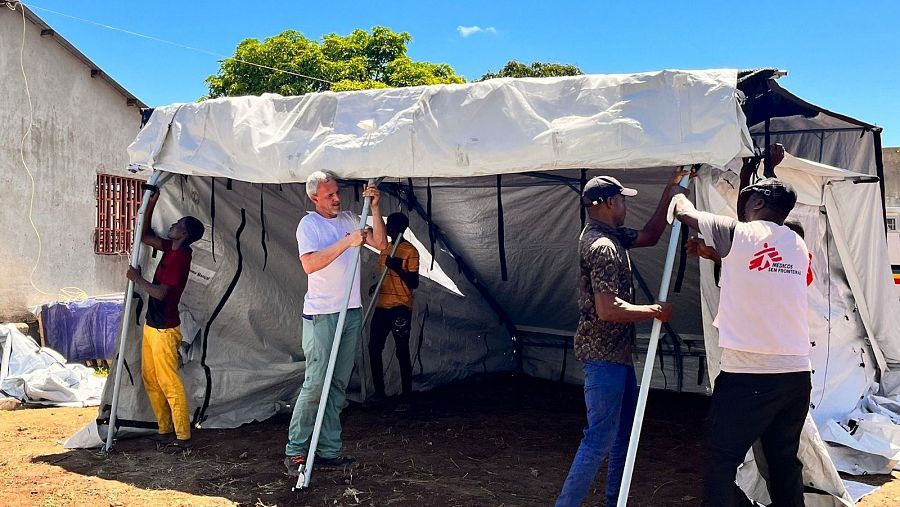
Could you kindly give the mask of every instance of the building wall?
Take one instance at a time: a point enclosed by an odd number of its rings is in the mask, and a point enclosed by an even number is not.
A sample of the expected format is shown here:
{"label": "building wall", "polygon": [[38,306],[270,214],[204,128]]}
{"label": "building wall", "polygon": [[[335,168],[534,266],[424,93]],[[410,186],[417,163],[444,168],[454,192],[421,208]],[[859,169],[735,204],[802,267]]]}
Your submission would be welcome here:
{"label": "building wall", "polygon": [[885,178],[885,199],[887,207],[900,207],[900,147],[888,147],[882,149]]}
{"label": "building wall", "polygon": [[[24,316],[27,305],[56,300],[62,287],[77,287],[92,295],[123,291],[128,258],[116,256],[100,256],[92,253],[96,211],[95,186],[97,173],[128,175],[126,149],[140,128],[139,107],[127,106],[126,97],[104,80],[91,77],[91,68],[57,42],[55,36],[41,37],[41,28],[26,20],[24,62],[34,113],[31,134],[24,143],[24,157],[35,179],[33,221],[40,235],[42,253],[38,261],[38,238],[28,221],[31,184],[20,157],[20,143],[29,123],[29,106],[19,60],[23,26],[21,11],[0,8],[0,75],[3,83],[0,95],[0,187],[2,194],[0,205],[0,321],[17,320]],[[44,294],[31,287],[29,275],[35,265],[33,282]]]}

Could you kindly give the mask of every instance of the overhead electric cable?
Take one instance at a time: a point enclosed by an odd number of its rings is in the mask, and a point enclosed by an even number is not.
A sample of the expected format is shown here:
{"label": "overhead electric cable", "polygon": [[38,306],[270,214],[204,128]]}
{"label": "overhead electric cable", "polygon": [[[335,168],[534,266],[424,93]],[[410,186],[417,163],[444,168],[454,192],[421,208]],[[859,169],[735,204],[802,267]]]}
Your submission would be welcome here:
{"label": "overhead electric cable", "polygon": [[78,21],[84,23],[110,30],[168,45],[179,48],[202,53],[218,58],[220,63],[225,60],[228,60],[273,71],[287,74],[332,85],[335,84],[330,81],[296,72],[260,64],[225,55],[212,51],[183,44],[117,27],[94,21],[38,6],[29,3],[24,5],[32,9],[46,12]]}

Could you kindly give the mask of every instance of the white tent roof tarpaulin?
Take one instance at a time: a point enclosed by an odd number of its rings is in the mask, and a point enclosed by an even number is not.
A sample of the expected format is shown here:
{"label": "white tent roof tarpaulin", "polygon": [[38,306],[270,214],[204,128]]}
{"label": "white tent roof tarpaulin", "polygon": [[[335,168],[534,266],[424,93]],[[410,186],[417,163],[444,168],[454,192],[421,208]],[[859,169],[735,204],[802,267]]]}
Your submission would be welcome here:
{"label": "white tent roof tarpaulin", "polygon": [[[301,215],[312,208],[302,183],[313,170],[330,169],[344,179],[403,177],[383,184],[383,212],[402,210],[410,214],[410,230],[419,239],[434,238],[430,251],[457,291],[427,280],[417,289],[413,314],[414,386],[425,389],[480,372],[508,371],[515,368],[510,331],[492,307],[490,297],[504,309],[510,322],[533,329],[566,330],[575,328],[575,246],[580,228],[579,181],[603,170],[642,190],[629,206],[630,224],[650,216],[671,166],[699,163],[720,167],[753,152],[735,84],[736,70],[716,70],[538,79],[503,79],[471,84],[309,95],[301,97],[240,97],[157,108],[129,150],[133,167],[181,173],[164,187],[153,225],[159,227],[189,213],[208,225],[206,238],[195,244],[191,277],[182,299],[182,335],[192,343],[183,375],[194,420],[206,427],[231,427],[269,417],[295,399],[302,380],[303,363],[298,332],[306,280],[297,264],[294,232]],[[853,370],[844,359],[865,349],[866,329],[886,333],[872,343],[888,358],[896,341],[878,320],[877,291],[866,296],[870,312],[866,326],[855,320],[830,326],[832,365],[828,379],[844,374],[853,379],[852,397],[873,386],[874,362]],[[693,308],[702,300],[704,312],[679,312],[673,323],[680,330],[707,336],[713,292],[702,270],[686,273],[684,292],[672,298],[676,307]],[[139,373],[121,381],[119,436],[130,428],[152,427],[153,418],[144,396]],[[820,488],[839,497],[847,496],[812,426],[804,458]],[[663,244],[634,254],[648,282],[660,279]],[[537,347],[526,359],[525,371],[543,371],[558,360],[560,351]],[[358,372],[350,386],[351,396],[364,396],[369,383],[365,347],[359,347]],[[845,281],[823,300],[831,316],[851,307],[836,298],[861,290]],[[822,205],[824,179],[817,175],[796,177],[803,194]],[[698,186],[698,204],[727,203],[727,192],[720,194],[717,179]],[[123,354],[131,373],[140,371],[140,326]],[[817,411],[839,418],[855,408],[849,394],[838,402],[821,404]],[[843,255],[834,255],[822,257],[829,280],[843,280]],[[811,220],[804,223],[812,238],[821,238],[820,250],[834,242],[825,224]],[[374,280],[373,255],[363,252],[363,289]],[[508,280],[500,275],[497,244],[505,240]],[[358,209],[354,185],[341,189],[346,208]],[[873,228],[848,236],[846,240],[866,245]],[[864,291],[869,291],[871,269],[856,267]],[[396,366],[387,366],[388,387],[398,385]],[[505,211],[505,239],[499,238],[500,200]],[[710,369],[715,368],[716,348],[708,346]],[[428,203],[428,216],[413,203]],[[88,440],[73,439],[70,445],[88,445]]]}
{"label": "white tent roof tarpaulin", "polygon": [[707,163],[722,166],[735,157],[749,155],[751,142],[736,93],[736,70],[668,71],[638,74],[581,76],[538,79],[498,79],[466,84],[310,94],[298,97],[270,95],[229,98],[157,108],[129,150],[132,165],[188,175],[223,177],[255,183],[303,182],[312,171],[328,169],[349,180],[376,177],[465,177],[572,168],[639,168]]}

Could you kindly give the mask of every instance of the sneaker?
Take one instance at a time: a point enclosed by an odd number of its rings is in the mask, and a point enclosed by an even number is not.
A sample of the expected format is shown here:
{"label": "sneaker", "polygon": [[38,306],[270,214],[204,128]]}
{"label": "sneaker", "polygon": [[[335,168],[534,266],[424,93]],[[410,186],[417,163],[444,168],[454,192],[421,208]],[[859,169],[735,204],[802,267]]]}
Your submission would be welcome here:
{"label": "sneaker", "polygon": [[355,458],[344,456],[340,456],[333,458],[316,457],[313,464],[314,469],[327,471],[330,470],[346,470],[355,468],[359,465],[357,464]]}
{"label": "sneaker", "polygon": [[193,440],[189,439],[184,440],[176,438],[169,443],[166,447],[172,447],[181,450],[185,450],[191,448],[193,445]]}
{"label": "sneaker", "polygon": [[175,432],[170,432],[168,433],[159,433],[149,436],[149,439],[154,442],[165,444],[170,444],[175,438]]}
{"label": "sneaker", "polygon": [[305,464],[305,456],[301,456],[285,456],[284,461],[284,466],[286,467],[288,476],[299,477],[299,466]]}

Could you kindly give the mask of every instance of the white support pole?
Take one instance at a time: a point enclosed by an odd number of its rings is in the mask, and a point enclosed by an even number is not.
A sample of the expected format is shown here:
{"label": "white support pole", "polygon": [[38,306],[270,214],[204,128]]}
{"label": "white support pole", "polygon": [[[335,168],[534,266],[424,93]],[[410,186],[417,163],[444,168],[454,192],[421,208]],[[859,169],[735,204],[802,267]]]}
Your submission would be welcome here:
{"label": "white support pole", "polygon": [[[654,319],[652,327],[649,345],[645,360],[637,404],[632,427],[622,480],[616,507],[625,507],[627,503],[640,435],[653,371],[662,323],[659,319]],[[662,276],[658,299],[659,302],[665,302],[667,298],[675,256],[682,224],[676,219],[673,224]],[[690,175],[685,175],[680,182],[681,186],[687,187]],[[685,170],[689,170],[691,166],[686,166]]]}
{"label": "white support pole", "polygon": [[[343,306],[338,318],[335,334],[331,349],[322,391],[319,402],[316,419],[305,464],[299,466],[299,477],[293,490],[307,488],[310,483],[315,457],[315,453],[320,435],[326,405],[330,390],[335,362],[339,349],[353,286],[359,266],[359,259],[362,246],[353,248],[352,272],[345,290],[343,301]],[[360,217],[359,228],[365,228],[371,205],[371,197],[366,197]],[[375,185],[376,179],[369,179],[368,184]]]}
{"label": "white support pole", "polygon": [[[389,269],[386,264],[382,271],[369,304],[363,318],[362,325],[364,327],[373,310],[378,299],[378,295],[387,273]],[[402,231],[394,240],[394,244],[390,253],[387,259],[393,258],[396,254],[398,247],[402,240]]]}
{"label": "white support pole", "polygon": [[[107,454],[112,448],[116,431],[117,410],[120,388],[120,383],[124,360],[125,345],[128,340],[132,325],[132,311],[134,283],[131,279],[127,283],[119,341],[119,347],[117,355],[110,416],[105,445],[102,450],[102,454]],[[138,267],[141,255],[143,227],[146,219],[145,214],[150,196],[154,193],[149,189],[144,192],[142,203],[137,216],[133,241],[130,266]],[[160,188],[171,178],[172,174],[155,170],[146,183]]]}

